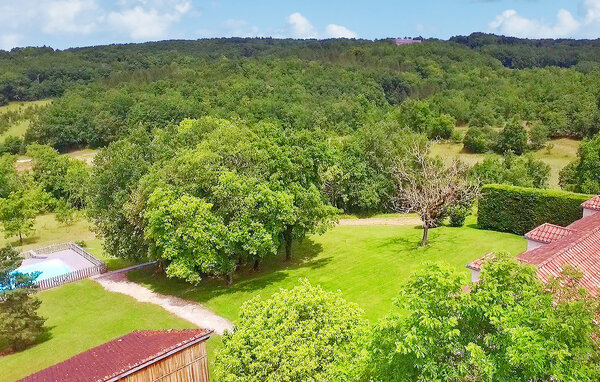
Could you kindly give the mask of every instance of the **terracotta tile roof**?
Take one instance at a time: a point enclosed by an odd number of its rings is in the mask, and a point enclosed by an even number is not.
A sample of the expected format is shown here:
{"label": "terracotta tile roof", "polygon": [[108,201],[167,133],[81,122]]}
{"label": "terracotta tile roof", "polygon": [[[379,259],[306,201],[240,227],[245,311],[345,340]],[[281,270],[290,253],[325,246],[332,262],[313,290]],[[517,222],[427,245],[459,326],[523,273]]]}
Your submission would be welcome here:
{"label": "terracotta tile roof", "polygon": [[[559,277],[565,264],[568,264],[580,270],[584,273],[581,283],[592,295],[600,295],[600,212],[580,219],[565,227],[561,227],[548,224],[541,225],[528,233],[524,236],[547,244],[540,247],[521,253],[517,258],[522,262],[535,265],[538,269],[537,273],[540,279],[545,282],[549,281],[551,277]],[[482,263],[489,254],[468,264],[467,268],[474,270],[480,270]],[[600,197],[589,200],[597,199],[595,203],[600,203]]]}
{"label": "terracotta tile roof", "polygon": [[174,351],[182,350],[187,347],[207,339],[213,331],[197,329],[193,330],[136,331],[79,354],[67,360],[24,378],[20,381],[42,381],[46,382],[59,381],[69,382],[94,381],[110,381],[115,380],[136,368],[143,367],[158,361]]}
{"label": "terracotta tile roof", "polygon": [[549,223],[546,223],[539,226],[528,232],[524,236],[525,238],[531,240],[547,244],[567,236],[574,232],[574,230]]}
{"label": "terracotta tile roof", "polygon": [[478,271],[481,269],[481,265],[485,260],[486,258],[492,254],[493,253],[489,253],[477,259],[466,265],[468,266],[465,266],[469,269],[473,270]]}
{"label": "terracotta tile roof", "polygon": [[581,207],[587,209],[595,210],[600,211],[600,196],[596,196],[581,204]]}

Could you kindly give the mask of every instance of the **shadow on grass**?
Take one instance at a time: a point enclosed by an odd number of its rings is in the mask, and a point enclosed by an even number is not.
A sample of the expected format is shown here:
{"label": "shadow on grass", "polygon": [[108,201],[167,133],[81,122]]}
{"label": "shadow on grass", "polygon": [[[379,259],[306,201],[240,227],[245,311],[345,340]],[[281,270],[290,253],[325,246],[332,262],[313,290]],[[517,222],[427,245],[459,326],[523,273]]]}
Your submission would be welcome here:
{"label": "shadow on grass", "polygon": [[157,293],[174,295],[179,297],[196,301],[201,303],[219,296],[238,293],[247,293],[261,290],[274,283],[279,283],[289,277],[288,270],[303,268],[315,269],[325,266],[331,261],[333,257],[317,258],[323,249],[321,244],[317,243],[310,239],[305,239],[301,242],[295,242],[293,248],[293,258],[289,261],[284,261],[284,255],[281,250],[278,255],[262,262],[258,271],[254,271],[250,265],[239,268],[234,279],[234,284],[230,286],[226,285],[225,281],[221,278],[214,277],[206,278],[197,285],[193,285],[177,279],[170,279],[162,274],[157,274],[153,268],[142,269],[130,272],[127,277],[132,281],[141,283]]}

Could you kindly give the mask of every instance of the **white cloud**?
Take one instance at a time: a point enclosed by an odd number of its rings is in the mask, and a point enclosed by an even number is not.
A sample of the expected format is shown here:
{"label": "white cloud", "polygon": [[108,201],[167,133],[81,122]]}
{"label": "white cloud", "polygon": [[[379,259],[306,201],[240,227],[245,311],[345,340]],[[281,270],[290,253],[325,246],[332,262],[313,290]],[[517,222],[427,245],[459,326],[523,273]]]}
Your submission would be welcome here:
{"label": "white cloud", "polygon": [[502,34],[512,36],[526,38],[553,38],[570,37],[580,28],[581,23],[574,18],[570,12],[564,9],[560,9],[557,14],[557,19],[555,23],[551,24],[535,19],[531,19],[521,16],[514,9],[509,9],[500,14],[489,25],[492,31]]}
{"label": "white cloud", "polygon": [[297,12],[292,14],[287,18],[287,22],[290,27],[291,31],[291,36],[297,38],[317,38],[318,34],[316,30],[309,20],[299,13]]}
{"label": "white cloud", "polygon": [[349,29],[343,26],[335,24],[330,24],[326,26],[324,33],[320,33],[307,18],[300,13],[296,12],[288,16],[286,20],[288,25],[288,29],[278,33],[273,37],[284,38],[288,38],[288,37],[305,39],[330,38],[358,38],[357,34]]}
{"label": "white cloud", "polygon": [[7,51],[15,47],[19,46],[22,36],[18,34],[8,34],[0,36],[0,49],[7,50]]}
{"label": "white cloud", "polygon": [[44,32],[52,34],[57,33],[74,33],[89,34],[97,26],[92,13],[98,8],[93,0],[66,0],[64,1],[55,1],[45,4],[41,9],[45,23],[42,28]]}
{"label": "white cloud", "polygon": [[108,24],[114,28],[120,30],[127,31],[131,38],[138,40],[147,39],[156,39],[165,37],[169,27],[174,22],[178,21],[180,17],[191,9],[191,4],[187,1],[183,3],[177,3],[174,8],[174,12],[161,13],[154,8],[147,10],[138,5],[133,8],[127,9],[120,12],[110,12],[107,18]]}
{"label": "white cloud", "polygon": [[334,24],[329,24],[326,28],[326,37],[333,38],[355,38],[358,36],[354,32],[343,26],[338,25]]}

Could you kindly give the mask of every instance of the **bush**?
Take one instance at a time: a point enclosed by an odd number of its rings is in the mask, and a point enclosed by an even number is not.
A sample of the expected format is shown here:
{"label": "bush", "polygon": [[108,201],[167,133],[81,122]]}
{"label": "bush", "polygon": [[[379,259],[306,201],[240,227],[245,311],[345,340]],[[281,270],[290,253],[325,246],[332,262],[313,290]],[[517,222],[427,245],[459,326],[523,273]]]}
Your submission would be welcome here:
{"label": "bush", "polygon": [[447,213],[449,218],[449,222],[450,226],[455,227],[462,227],[466,219],[471,213],[471,208],[464,206],[457,205],[459,206],[454,206],[448,209]]}
{"label": "bush", "polygon": [[483,161],[476,164],[469,170],[469,176],[477,181],[481,184],[509,184],[515,186],[541,188],[547,188],[550,175],[550,166],[541,161],[534,158],[531,155],[519,156],[509,153],[503,157],[495,155],[488,155]]}
{"label": "bush", "polygon": [[524,154],[528,147],[528,142],[527,131],[518,121],[514,120],[507,124],[499,135],[497,144],[495,149],[498,153],[503,154],[510,151],[518,155]]}
{"label": "bush", "polygon": [[0,154],[5,153],[15,155],[21,153],[23,148],[23,139],[19,137],[10,135],[4,139],[4,142],[0,143]]}
{"label": "bush", "polygon": [[452,138],[456,121],[453,117],[446,114],[443,114],[436,117],[431,118],[430,124],[427,135],[429,139],[437,140],[440,139],[448,139]]}
{"label": "bush", "polygon": [[592,197],[591,195],[579,194],[563,191],[528,188],[505,185],[488,185],[483,187],[482,186],[478,209],[478,226],[481,228],[513,233],[521,235],[544,223],[549,223],[566,226],[582,217],[581,203]]}
{"label": "bush", "polygon": [[482,127],[473,127],[469,128],[463,140],[464,149],[469,152],[474,153],[484,153],[490,151],[493,147],[497,139],[497,134],[492,128],[488,126]]}
{"label": "bush", "polygon": [[529,149],[534,150],[538,150],[544,147],[548,140],[549,133],[549,129],[539,121],[535,123],[530,129],[528,134],[529,138]]}

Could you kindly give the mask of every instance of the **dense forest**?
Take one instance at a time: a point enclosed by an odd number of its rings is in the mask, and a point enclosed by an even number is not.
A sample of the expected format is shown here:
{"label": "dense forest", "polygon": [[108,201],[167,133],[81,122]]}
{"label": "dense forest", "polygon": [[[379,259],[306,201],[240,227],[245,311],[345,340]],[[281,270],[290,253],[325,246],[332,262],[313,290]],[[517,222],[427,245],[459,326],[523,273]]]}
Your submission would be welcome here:
{"label": "dense forest", "polygon": [[[1,194],[17,207],[31,199],[46,199],[31,215],[45,208],[68,214],[70,208],[85,209],[103,239],[108,253],[122,257],[161,258],[170,264],[170,275],[197,282],[198,273],[226,275],[231,281],[236,265],[255,262],[276,252],[284,243],[289,258],[292,240],[329,228],[338,212],[403,210],[398,204],[398,167],[413,152],[427,153],[430,141],[462,142],[466,153],[495,153],[471,168],[456,164],[456,172],[473,184],[498,183],[548,188],[549,166],[527,154],[544,147],[549,138],[593,138],[600,130],[600,45],[597,41],[523,40],[480,34],[443,40],[427,40],[420,44],[399,47],[391,40],[316,40],[220,39],[103,46],[56,51],[50,48],[22,48],[0,53],[0,102],[52,98],[51,104],[6,114],[4,125],[27,117],[31,121],[24,138],[6,137],[0,152],[27,154],[33,160],[32,178],[15,178],[10,169],[11,159],[4,159],[3,175],[8,180]],[[583,192],[599,192],[596,140],[582,143],[582,157],[562,171],[562,188]],[[474,201],[465,197],[466,202],[440,210],[430,219],[432,228],[447,216],[462,225]],[[85,147],[102,148],[91,169],[60,156],[59,152]],[[182,246],[182,237],[219,244],[207,254],[187,252],[196,245]],[[171,239],[163,235],[170,220],[192,222],[198,226],[181,225]],[[443,160],[425,166],[443,177]],[[414,172],[418,163],[403,163],[408,172]],[[209,222],[210,231],[199,230]]]}

